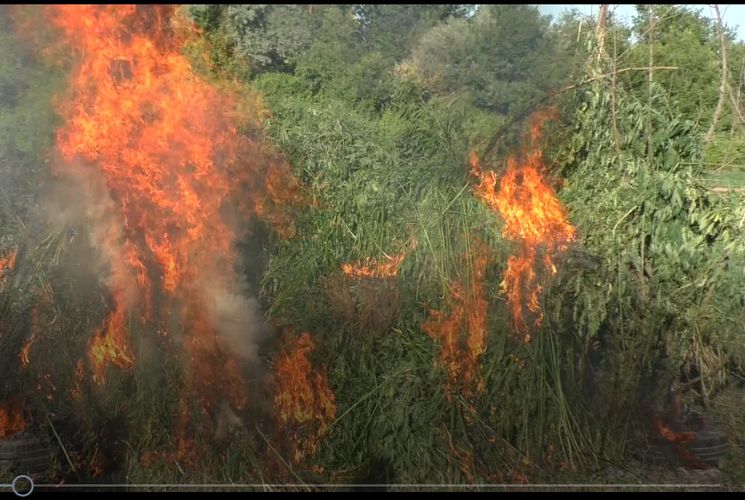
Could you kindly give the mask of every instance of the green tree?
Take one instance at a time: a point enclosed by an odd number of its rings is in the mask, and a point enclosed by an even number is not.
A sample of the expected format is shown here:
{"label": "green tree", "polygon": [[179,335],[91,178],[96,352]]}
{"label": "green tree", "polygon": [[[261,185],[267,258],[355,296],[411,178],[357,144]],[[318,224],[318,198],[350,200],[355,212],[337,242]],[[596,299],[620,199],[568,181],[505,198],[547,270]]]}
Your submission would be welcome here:
{"label": "green tree", "polygon": [[416,80],[434,95],[464,94],[469,96],[476,107],[504,115],[518,114],[535,107],[548,90],[560,86],[567,75],[566,61],[555,35],[549,28],[550,18],[540,14],[536,6],[520,5],[489,5],[480,7],[472,19],[452,19],[431,29],[418,41],[407,62],[408,68]]}
{"label": "green tree", "polygon": [[450,18],[462,18],[469,14],[473,9],[471,5],[453,4],[430,5],[424,4],[357,4],[354,9],[360,24],[359,29],[367,48],[372,51],[379,51],[383,57],[391,58],[397,61],[406,56],[416,39],[433,26]]}
{"label": "green tree", "polygon": [[[720,46],[714,21],[703,15],[702,11],[675,5],[638,5],[633,25],[633,31],[638,41],[630,50],[628,56],[628,65],[634,67],[644,67],[649,65],[651,48],[653,65],[677,67],[677,70],[662,70],[653,72],[653,81],[664,89],[674,111],[695,122],[703,129],[709,125],[718,96],[720,77]],[[623,76],[621,80],[639,97],[646,96],[648,84],[648,72],[633,71]],[[728,30],[726,35],[731,44],[734,40],[734,34]]]}
{"label": "green tree", "polygon": [[315,39],[322,20],[322,15],[327,6],[319,5],[269,4],[254,4],[250,5],[230,5],[226,6],[198,5],[191,6],[192,17],[203,28],[209,31],[221,31],[231,46],[234,56],[245,60],[250,64],[252,76],[267,71],[292,71],[299,54],[308,49]]}

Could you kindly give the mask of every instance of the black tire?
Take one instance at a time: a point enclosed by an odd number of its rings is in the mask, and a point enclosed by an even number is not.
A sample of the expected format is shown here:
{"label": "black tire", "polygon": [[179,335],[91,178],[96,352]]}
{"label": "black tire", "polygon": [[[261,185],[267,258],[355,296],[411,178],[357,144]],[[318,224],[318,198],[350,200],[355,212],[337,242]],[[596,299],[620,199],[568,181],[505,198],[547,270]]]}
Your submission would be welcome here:
{"label": "black tire", "polygon": [[691,443],[688,447],[690,451],[705,463],[710,465],[717,466],[719,462],[729,451],[729,443],[726,434],[716,429],[706,429],[697,433],[697,438],[695,442]]}
{"label": "black tire", "polygon": [[[708,465],[714,466],[718,466],[719,462],[729,451],[729,443],[726,434],[716,429],[705,429],[696,433],[697,439],[693,442],[684,446],[696,457]],[[659,437],[654,439],[650,448],[650,459],[655,463],[664,464],[674,466],[680,465],[680,459],[678,458],[677,445],[671,443]]]}
{"label": "black tire", "polygon": [[49,446],[37,437],[24,433],[19,433],[0,441],[0,469],[10,470],[14,474],[38,475],[42,474],[48,470],[50,465],[50,450]]}

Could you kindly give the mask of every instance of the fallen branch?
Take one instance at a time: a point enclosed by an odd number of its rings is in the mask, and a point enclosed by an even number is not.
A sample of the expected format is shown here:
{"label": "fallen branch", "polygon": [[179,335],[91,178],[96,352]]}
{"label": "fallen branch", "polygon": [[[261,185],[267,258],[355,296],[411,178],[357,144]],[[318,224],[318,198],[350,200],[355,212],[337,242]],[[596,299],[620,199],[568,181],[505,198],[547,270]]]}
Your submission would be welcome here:
{"label": "fallen branch", "polygon": [[50,418],[48,413],[45,408],[45,413],[46,419],[59,445],[63,452],[68,464],[72,468],[73,473],[77,474],[77,471],[59,435],[53,425]]}
{"label": "fallen branch", "polygon": [[[584,80],[578,83],[570,85],[561,89],[553,94],[552,95],[557,95],[580,86],[599,80],[606,78],[612,78],[615,75],[611,73],[609,74],[604,74]],[[680,68],[676,66],[656,66],[652,67],[647,66],[643,67],[628,67],[617,70],[615,74],[616,75],[630,71],[649,71],[650,69],[655,70],[677,70]]]}

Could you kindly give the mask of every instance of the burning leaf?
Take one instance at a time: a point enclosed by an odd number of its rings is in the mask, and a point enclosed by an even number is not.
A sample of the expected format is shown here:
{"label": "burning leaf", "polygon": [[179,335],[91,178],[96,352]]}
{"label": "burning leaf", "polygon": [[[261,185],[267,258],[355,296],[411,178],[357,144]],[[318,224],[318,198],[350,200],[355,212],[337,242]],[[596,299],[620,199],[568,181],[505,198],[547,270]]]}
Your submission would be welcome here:
{"label": "burning leaf", "polygon": [[105,382],[104,371],[108,364],[113,364],[121,368],[128,368],[134,365],[134,359],[129,352],[125,335],[124,324],[124,312],[122,308],[117,308],[113,315],[110,316],[105,327],[90,340],[88,350],[89,360],[94,370],[93,377],[94,382],[101,383]]}
{"label": "burning leaf", "polygon": [[79,399],[81,394],[80,384],[82,381],[85,373],[84,368],[83,360],[79,359],[76,365],[75,374],[74,386],[70,390],[70,397],[74,400]]}
{"label": "burning leaf", "polygon": [[658,433],[669,442],[678,444],[683,443],[690,443],[696,440],[696,434],[692,432],[675,433],[662,419],[655,417],[653,423]]}
{"label": "burning leaf", "polygon": [[653,426],[659,435],[669,442],[676,445],[676,453],[683,464],[691,468],[703,470],[712,468],[704,462],[693,453],[690,450],[687,445],[697,440],[697,433],[688,431],[679,433],[674,431],[665,421],[658,417],[653,417]]}

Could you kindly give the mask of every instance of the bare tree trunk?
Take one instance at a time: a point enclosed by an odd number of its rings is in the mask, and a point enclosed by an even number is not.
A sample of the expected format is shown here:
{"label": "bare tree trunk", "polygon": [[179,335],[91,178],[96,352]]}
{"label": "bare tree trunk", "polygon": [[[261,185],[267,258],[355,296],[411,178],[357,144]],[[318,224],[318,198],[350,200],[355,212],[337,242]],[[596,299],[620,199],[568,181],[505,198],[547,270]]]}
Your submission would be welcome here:
{"label": "bare tree trunk", "polygon": [[652,149],[652,94],[653,72],[653,57],[654,31],[656,23],[654,7],[651,7],[650,12],[649,22],[648,65],[648,97],[647,124],[647,153],[649,165],[652,165],[653,152]]}
{"label": "bare tree trunk", "polygon": [[598,62],[601,61],[604,54],[605,46],[605,33],[607,12],[608,8],[608,4],[601,4],[599,14],[597,27],[596,31],[596,35],[598,42],[598,53],[597,51]]}
{"label": "bare tree trunk", "polygon": [[617,153],[620,153],[620,135],[618,130],[617,119],[616,87],[617,73],[617,54],[616,31],[614,26],[613,31],[613,52],[612,67],[611,96],[611,104],[614,146]]}
{"label": "bare tree trunk", "polygon": [[741,90],[743,86],[743,75],[745,75],[745,62],[741,68],[737,89],[737,93],[735,96],[732,91],[731,85],[728,85],[730,97],[732,101],[733,110],[738,120],[739,125],[745,125],[745,118],[742,113],[741,108]]}
{"label": "bare tree trunk", "polygon": [[727,54],[723,27],[720,12],[718,7],[715,3],[714,7],[717,18],[717,27],[720,44],[721,56],[721,66],[722,70],[721,77],[718,102],[711,120],[710,126],[704,140],[704,144],[708,144],[713,137],[718,122],[722,112],[727,89],[727,80],[728,76],[727,61]]}
{"label": "bare tree trunk", "polygon": [[585,63],[585,68],[595,77],[603,73],[602,63],[604,54],[606,17],[608,4],[603,4],[601,5],[595,32],[595,37],[597,44],[597,49],[594,54],[590,53]]}

